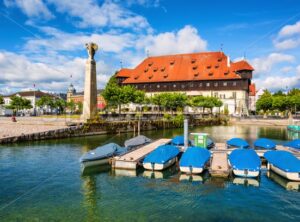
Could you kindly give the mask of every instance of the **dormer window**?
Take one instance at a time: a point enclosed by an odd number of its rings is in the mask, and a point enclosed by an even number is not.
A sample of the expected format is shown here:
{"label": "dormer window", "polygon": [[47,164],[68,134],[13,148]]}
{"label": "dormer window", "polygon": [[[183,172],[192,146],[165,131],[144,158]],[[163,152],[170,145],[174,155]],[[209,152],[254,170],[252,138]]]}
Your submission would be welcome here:
{"label": "dormer window", "polygon": [[154,67],[153,70],[155,72],[159,69],[156,67]]}
{"label": "dormer window", "polygon": [[221,62],[222,60],[222,58],[218,58],[218,60],[216,61]]}
{"label": "dormer window", "polygon": [[208,64],[207,69],[210,69],[211,67],[211,65],[209,65]]}
{"label": "dormer window", "polygon": [[225,72],[224,75],[228,75],[229,74],[229,70]]}
{"label": "dormer window", "polygon": [[135,75],[134,78],[136,81],[139,77],[139,75]]}
{"label": "dormer window", "polygon": [[195,70],[199,67],[196,65],[197,66],[193,66],[192,69]]}
{"label": "dormer window", "polygon": [[199,76],[199,72],[197,72],[195,73],[194,74],[195,77]]}
{"label": "dormer window", "polygon": [[192,59],[191,62],[192,64],[196,63],[196,59]]}
{"label": "dormer window", "polygon": [[209,72],[208,74],[209,76],[213,76],[213,72]]}
{"label": "dormer window", "polygon": [[175,61],[176,60],[171,60],[170,63],[170,65],[174,65]]}
{"label": "dormer window", "polygon": [[144,70],[145,74],[148,70],[148,68],[145,68]]}
{"label": "dormer window", "polygon": [[161,72],[165,71],[165,67],[161,67],[160,71],[161,69]]}
{"label": "dormer window", "polygon": [[148,65],[149,67],[153,65],[153,62],[149,62]]}
{"label": "dormer window", "polygon": [[151,74],[151,76],[150,74],[148,78],[151,79],[153,78],[153,74]]}
{"label": "dormer window", "polygon": [[164,73],[163,77],[166,78],[168,77],[168,73]]}
{"label": "dormer window", "polygon": [[219,65],[215,65],[215,68],[219,68]]}

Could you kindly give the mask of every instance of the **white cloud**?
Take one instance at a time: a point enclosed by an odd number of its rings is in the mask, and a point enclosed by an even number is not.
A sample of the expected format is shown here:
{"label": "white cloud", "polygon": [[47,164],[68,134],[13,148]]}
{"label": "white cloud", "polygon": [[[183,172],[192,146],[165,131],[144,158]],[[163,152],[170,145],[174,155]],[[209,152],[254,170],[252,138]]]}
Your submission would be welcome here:
{"label": "white cloud", "polygon": [[265,57],[256,58],[251,61],[251,63],[253,66],[255,70],[255,74],[258,75],[263,73],[267,73],[271,71],[274,65],[287,62],[289,63],[294,62],[295,58],[294,56],[286,54],[278,53],[272,53]]}
{"label": "white cloud", "polygon": [[78,26],[83,27],[102,27],[106,26],[115,27],[128,28],[141,29],[145,29],[149,28],[148,20],[142,16],[138,15],[123,7],[109,0],[105,0],[103,4],[100,6],[96,0],[84,0],[86,1],[78,0],[67,1],[55,0],[46,0],[51,4],[55,5],[57,11],[61,13],[66,13],[74,17],[79,19]]}
{"label": "white cloud", "polygon": [[300,77],[299,75],[295,75],[295,76],[286,77],[282,76],[272,76],[262,79],[256,79],[255,82],[258,87],[258,88],[262,88],[262,87],[272,91],[286,89],[287,86],[289,88],[300,87]]}
{"label": "white cloud", "polygon": [[298,22],[292,25],[287,25],[282,28],[279,32],[277,36],[274,40],[273,43],[276,48],[280,50],[284,50],[296,48],[300,46],[300,21],[298,21]]}
{"label": "white cloud", "polygon": [[292,25],[287,25],[282,28],[279,33],[279,37],[283,37],[290,36],[297,34],[300,34],[300,21],[298,21],[298,22]]}
{"label": "white cloud", "polygon": [[137,43],[137,48],[141,48],[150,52],[150,56],[168,54],[185,53],[189,53],[194,52],[203,51],[207,49],[207,41],[203,39],[198,33],[198,29],[188,25],[176,32],[169,32],[161,33],[157,35],[149,35],[141,38]]}
{"label": "white cloud", "polygon": [[20,8],[23,12],[25,14],[29,17],[37,17],[37,18],[41,17],[46,19],[50,19],[55,17],[54,16],[49,10],[42,0],[4,0],[4,5],[7,7],[16,7]]}
{"label": "white cloud", "polygon": [[[82,90],[84,79],[85,63],[85,59],[78,57],[73,58],[72,60],[64,59],[64,62],[57,61],[57,64],[50,64],[31,62],[26,56],[13,53],[12,52],[2,51],[0,54],[0,84],[1,88],[0,93],[5,94],[19,90],[32,88],[33,84],[36,84],[37,88],[48,91],[65,92],[70,82],[73,82],[76,87],[80,90]],[[104,61],[97,61],[97,66],[98,86],[103,88],[105,84],[112,72],[112,67],[107,65]]]}

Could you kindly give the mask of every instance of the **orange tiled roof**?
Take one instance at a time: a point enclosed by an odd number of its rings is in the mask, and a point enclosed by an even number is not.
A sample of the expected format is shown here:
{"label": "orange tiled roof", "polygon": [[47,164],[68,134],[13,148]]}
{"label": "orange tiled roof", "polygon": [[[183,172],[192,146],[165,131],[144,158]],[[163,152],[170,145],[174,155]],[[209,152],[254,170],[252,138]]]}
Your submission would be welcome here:
{"label": "orange tiled roof", "polygon": [[249,87],[249,92],[250,96],[255,96],[256,94],[256,88],[255,84],[250,84]]}
{"label": "orange tiled roof", "polygon": [[118,72],[117,77],[129,77],[122,83],[133,83],[156,82],[186,81],[197,80],[236,79],[242,78],[235,72],[241,70],[253,70],[252,66],[246,61],[232,62],[228,62],[228,57],[222,52],[202,52],[200,53],[182,54],[151,57],[147,58],[134,69],[122,69]]}

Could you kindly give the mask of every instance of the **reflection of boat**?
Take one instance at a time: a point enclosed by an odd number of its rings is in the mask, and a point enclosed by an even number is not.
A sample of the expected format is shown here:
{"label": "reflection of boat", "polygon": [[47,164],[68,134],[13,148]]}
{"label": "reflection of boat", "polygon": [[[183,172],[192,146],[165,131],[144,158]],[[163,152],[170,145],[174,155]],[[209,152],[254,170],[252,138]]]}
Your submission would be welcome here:
{"label": "reflection of boat", "polygon": [[180,171],[185,173],[192,174],[197,174],[202,173],[207,164],[210,159],[210,153],[207,149],[198,147],[189,147],[183,154],[180,161],[179,165],[180,167]]}
{"label": "reflection of boat", "polygon": [[268,170],[267,175],[270,179],[274,181],[283,187],[288,190],[295,190],[300,191],[300,182],[294,181],[290,181],[271,171],[269,171]]}
{"label": "reflection of boat", "polygon": [[106,172],[107,172],[111,169],[110,165],[106,164],[108,165],[104,165],[100,167],[98,166],[93,166],[83,167],[82,170],[81,175],[83,176],[87,176],[101,173]]}
{"label": "reflection of boat", "polygon": [[198,182],[203,182],[203,177],[200,175],[194,175],[188,174],[190,175],[186,174],[180,174],[179,180],[182,181]]}
{"label": "reflection of boat", "polygon": [[155,179],[153,178],[158,179],[163,179],[170,178],[168,177],[175,175],[173,174],[177,173],[177,169],[176,165],[174,165],[170,167],[169,168],[162,171],[152,171],[146,170],[143,172],[143,176],[148,178]]}
{"label": "reflection of boat", "polygon": [[295,123],[292,124],[287,126],[287,129],[290,131],[296,132],[300,132],[300,121],[296,120],[292,121]]}
{"label": "reflection of boat", "polygon": [[253,186],[258,187],[259,185],[259,181],[257,179],[253,178],[248,178],[236,177],[233,179],[233,183],[235,184],[247,186]]}
{"label": "reflection of boat", "polygon": [[172,165],[176,162],[177,157],[179,153],[179,149],[175,146],[171,145],[162,145],[156,148],[156,149],[146,156],[143,162],[143,166],[145,169],[152,170],[162,170]]}
{"label": "reflection of boat", "polygon": [[84,167],[94,166],[97,165],[103,165],[108,164],[110,158],[114,156],[120,155],[126,152],[128,150],[125,148],[120,147],[118,144],[112,143],[110,143],[103,146],[97,147],[96,149],[92,150],[91,150],[86,153],[80,158],[80,162],[82,163]]}
{"label": "reflection of boat", "polygon": [[276,144],[271,140],[266,138],[261,138],[257,139],[254,143],[254,147],[257,149],[274,149],[276,148]]}
{"label": "reflection of boat", "polygon": [[256,177],[259,175],[261,166],[261,162],[259,157],[256,152],[252,149],[236,149],[231,152],[229,156],[229,161],[231,166],[233,170],[234,175],[242,177]]}
{"label": "reflection of boat", "polygon": [[143,145],[150,143],[152,140],[142,135],[135,137],[125,141],[124,145],[126,145],[124,146],[130,149]]}
{"label": "reflection of boat", "polygon": [[300,181],[300,160],[297,158],[291,153],[287,151],[279,150],[275,150],[277,151],[269,151],[264,154],[265,159],[269,162],[267,166],[269,170],[272,170],[278,174],[290,180],[296,181]]}
{"label": "reflection of boat", "polygon": [[243,139],[239,138],[233,138],[231,139],[226,141],[227,147],[230,148],[249,148],[249,145],[247,141]]}

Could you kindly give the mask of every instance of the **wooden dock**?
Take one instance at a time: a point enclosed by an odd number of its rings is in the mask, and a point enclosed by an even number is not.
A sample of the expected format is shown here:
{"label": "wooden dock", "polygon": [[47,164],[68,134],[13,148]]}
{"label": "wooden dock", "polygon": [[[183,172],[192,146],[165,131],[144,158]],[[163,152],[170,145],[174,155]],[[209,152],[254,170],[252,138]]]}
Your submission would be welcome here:
{"label": "wooden dock", "polygon": [[168,139],[160,139],[141,147],[137,149],[120,156],[112,158],[112,167],[116,169],[125,169],[136,170],[137,167],[139,163],[143,160],[145,156],[157,148],[158,146],[166,144],[170,142],[172,140]]}
{"label": "wooden dock", "polygon": [[227,152],[220,151],[222,152],[214,152],[212,155],[209,171],[212,176],[215,177],[228,177],[230,173],[230,167],[228,163],[228,156]]}

